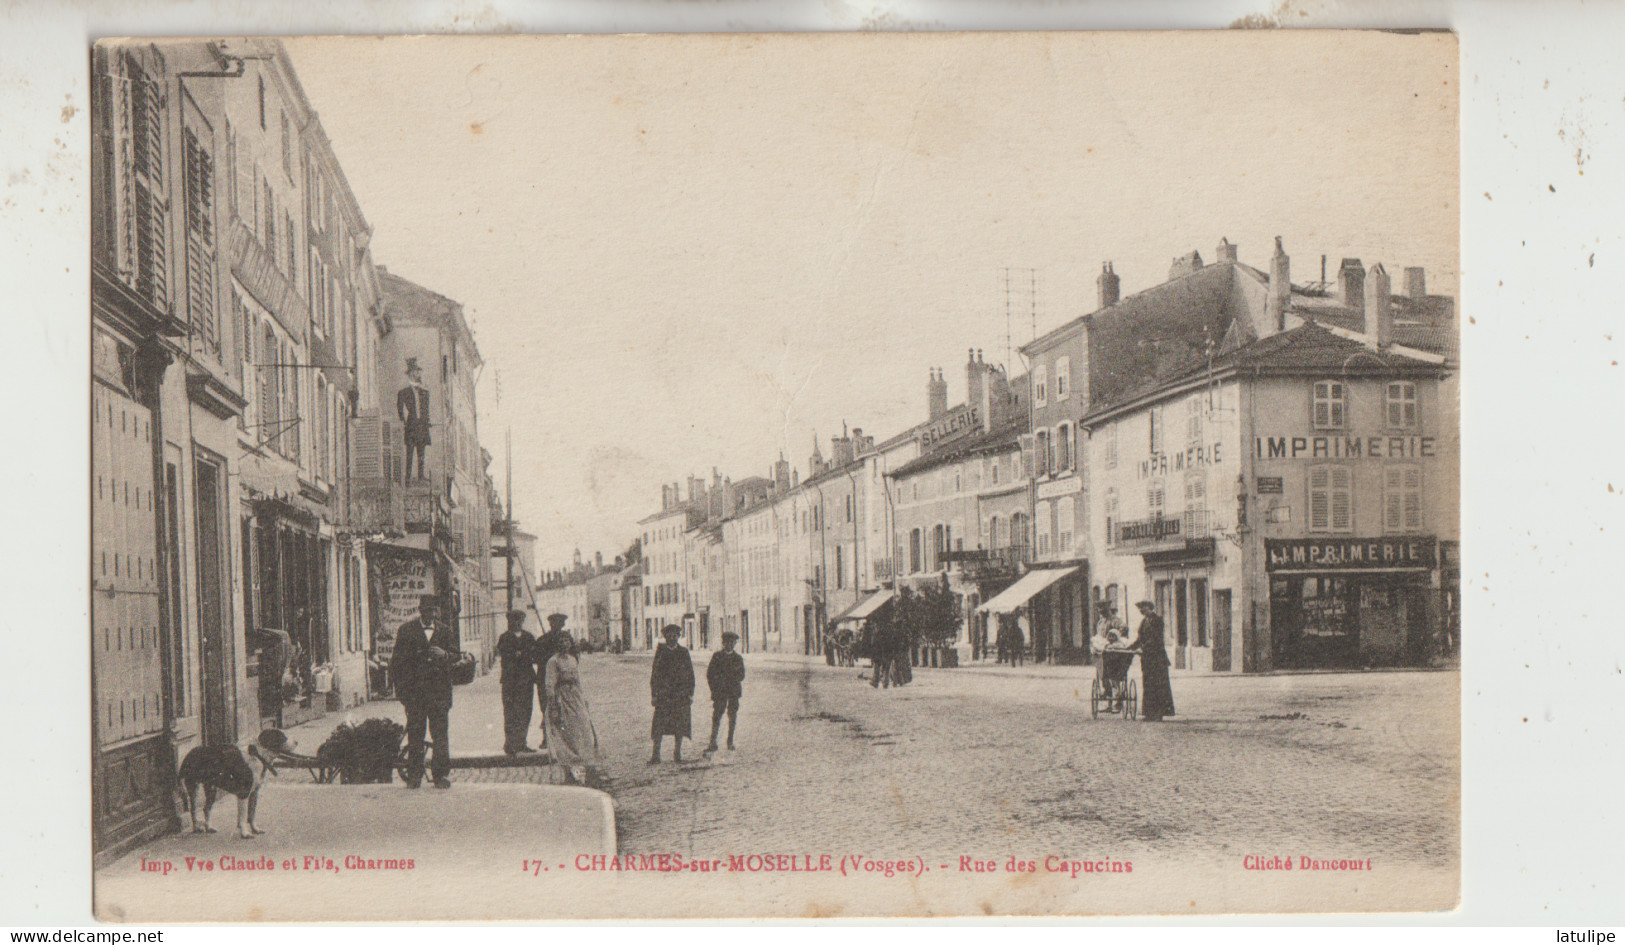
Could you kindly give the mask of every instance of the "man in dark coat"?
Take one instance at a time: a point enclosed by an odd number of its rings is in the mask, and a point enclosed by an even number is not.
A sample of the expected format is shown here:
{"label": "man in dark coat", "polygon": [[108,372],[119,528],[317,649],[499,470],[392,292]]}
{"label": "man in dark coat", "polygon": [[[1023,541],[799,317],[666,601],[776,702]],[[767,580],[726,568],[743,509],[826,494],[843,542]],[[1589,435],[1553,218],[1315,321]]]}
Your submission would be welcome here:
{"label": "man in dark coat", "polygon": [[652,750],[648,764],[659,764],[662,738],[670,734],[674,739],[673,761],[681,763],[681,739],[691,737],[691,702],[695,687],[695,680],[689,651],[679,643],[681,628],[676,625],[668,625],[661,631],[665,641],[656,648],[651,675],[651,703],[654,709],[651,732]]}
{"label": "man in dark coat", "polygon": [[500,679],[505,735],[504,750],[506,754],[513,755],[531,750],[527,743],[527,728],[532,715],[532,689],[536,680],[536,668],[534,662],[535,637],[525,629],[526,613],[522,610],[511,610],[508,614],[508,628],[497,640],[496,647],[500,662]]}
{"label": "man in dark coat", "polygon": [[423,383],[422,371],[416,357],[406,359],[407,385],[399,389],[397,397],[397,413],[403,424],[403,440],[406,448],[403,481],[411,481],[413,477],[414,459],[416,463],[416,478],[422,480],[427,478],[424,460],[426,447],[431,443],[429,392]]}
{"label": "man in dark coat", "polygon": [[546,725],[545,718],[546,706],[545,677],[547,661],[553,656],[570,648],[571,637],[565,627],[568,617],[562,613],[555,612],[547,617],[550,629],[535,639],[532,649],[532,662],[534,669],[534,681],[538,703],[541,707],[543,714],[542,730],[543,734],[543,746],[546,747]]}
{"label": "man in dark coat", "polygon": [[406,784],[408,788],[419,788],[423,776],[425,751],[424,738],[426,725],[433,742],[431,774],[435,788],[450,788],[450,762],[448,720],[453,698],[452,669],[458,658],[456,640],[450,627],[441,623],[439,602],[432,594],[420,597],[420,618],[405,623],[398,631],[390,664],[390,673],[406,715],[407,756]]}
{"label": "man in dark coat", "polygon": [[1147,721],[1160,721],[1166,716],[1175,714],[1169,674],[1169,663],[1164,638],[1164,623],[1151,601],[1142,601],[1137,604],[1143,618],[1130,645],[1140,652],[1142,675],[1142,717]]}
{"label": "man in dark coat", "polygon": [[728,720],[727,749],[734,750],[734,738],[740,699],[742,695],[742,684],[746,671],[743,658],[733,649],[739,635],[730,631],[722,633],[721,640],[723,649],[715,653],[709,662],[707,676],[713,707],[713,715],[710,738],[705,752],[710,753],[718,750],[717,736],[721,719],[726,712]]}

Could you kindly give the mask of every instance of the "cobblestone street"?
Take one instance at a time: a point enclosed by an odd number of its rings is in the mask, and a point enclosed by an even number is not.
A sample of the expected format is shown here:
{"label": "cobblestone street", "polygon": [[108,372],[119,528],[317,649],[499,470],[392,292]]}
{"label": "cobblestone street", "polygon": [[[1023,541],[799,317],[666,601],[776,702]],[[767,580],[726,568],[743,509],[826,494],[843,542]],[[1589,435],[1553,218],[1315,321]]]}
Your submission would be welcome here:
{"label": "cobblestone street", "polygon": [[[611,767],[622,850],[703,856],[727,853],[836,849],[948,858],[1073,851],[1231,860],[1253,852],[1355,857],[1453,869],[1459,842],[1459,676],[1454,672],[1174,678],[1179,716],[1157,725],[1088,716],[1089,668],[921,670],[904,690],[874,690],[853,671],[751,658],[735,753],[681,768],[668,761],[648,768],[647,658],[596,656],[583,661],[584,682]],[[694,711],[697,756],[710,721],[702,678]]]}

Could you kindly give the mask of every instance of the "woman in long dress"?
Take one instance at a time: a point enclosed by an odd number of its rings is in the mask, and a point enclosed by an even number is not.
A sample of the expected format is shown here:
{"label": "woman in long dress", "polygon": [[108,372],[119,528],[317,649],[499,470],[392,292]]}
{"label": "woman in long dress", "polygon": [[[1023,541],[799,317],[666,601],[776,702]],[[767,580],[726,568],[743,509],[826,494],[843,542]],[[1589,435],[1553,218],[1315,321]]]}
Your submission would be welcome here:
{"label": "woman in long dress", "polygon": [[1140,601],[1137,606],[1143,618],[1128,646],[1139,651],[1141,659],[1143,698],[1141,716],[1145,721],[1161,721],[1164,717],[1175,714],[1169,674],[1169,661],[1164,640],[1164,622],[1156,613],[1154,605],[1151,601]]}
{"label": "woman in long dress", "polygon": [[579,643],[572,638],[568,645],[548,659],[543,673],[546,702],[545,721],[548,747],[555,763],[563,767],[566,772],[567,783],[586,784],[589,777],[597,777],[602,761],[597,737],[580,684],[579,665]]}

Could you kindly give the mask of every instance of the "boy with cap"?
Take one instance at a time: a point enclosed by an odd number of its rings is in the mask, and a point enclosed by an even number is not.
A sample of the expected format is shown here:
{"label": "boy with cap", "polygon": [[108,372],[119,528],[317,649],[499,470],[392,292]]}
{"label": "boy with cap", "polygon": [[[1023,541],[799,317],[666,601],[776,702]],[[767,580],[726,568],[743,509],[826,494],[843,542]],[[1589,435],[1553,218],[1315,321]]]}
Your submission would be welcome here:
{"label": "boy with cap", "polygon": [[722,649],[714,654],[708,665],[707,678],[713,704],[713,716],[709,743],[704,752],[713,753],[718,750],[717,736],[722,716],[726,712],[728,720],[727,749],[734,750],[734,736],[745,668],[741,655],[733,650],[739,636],[730,630],[721,635]]}

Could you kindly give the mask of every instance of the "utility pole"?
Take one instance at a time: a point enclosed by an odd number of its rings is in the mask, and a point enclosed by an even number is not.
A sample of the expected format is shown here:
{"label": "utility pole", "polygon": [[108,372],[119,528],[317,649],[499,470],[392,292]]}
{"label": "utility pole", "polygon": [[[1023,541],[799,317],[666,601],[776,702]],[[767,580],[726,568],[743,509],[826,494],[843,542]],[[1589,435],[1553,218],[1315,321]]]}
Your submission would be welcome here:
{"label": "utility pole", "polygon": [[506,611],[514,610],[514,527],[512,482],[511,426],[506,431],[506,495],[504,522],[504,529],[506,536],[506,577],[505,581],[506,597]]}

